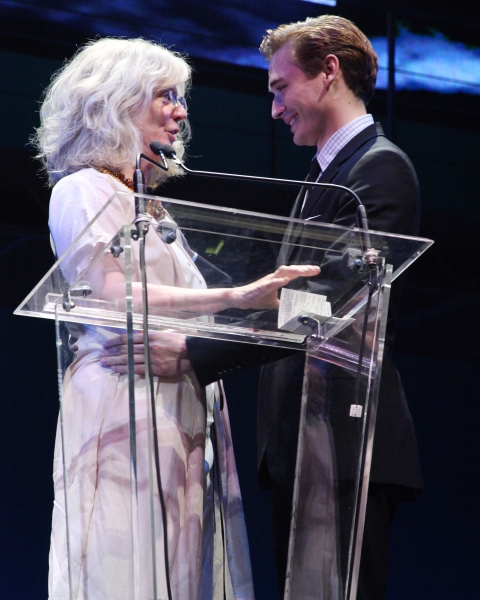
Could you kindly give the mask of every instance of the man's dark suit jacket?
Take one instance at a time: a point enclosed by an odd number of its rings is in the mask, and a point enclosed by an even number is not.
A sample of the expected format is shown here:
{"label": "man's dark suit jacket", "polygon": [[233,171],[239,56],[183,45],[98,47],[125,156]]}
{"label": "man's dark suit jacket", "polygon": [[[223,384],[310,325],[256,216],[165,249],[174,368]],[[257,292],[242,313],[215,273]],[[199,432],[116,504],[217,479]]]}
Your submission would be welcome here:
{"label": "man's dark suit jacket", "polygon": [[[258,450],[260,485],[271,488],[273,481],[283,485],[293,484],[304,359],[304,353],[272,348],[196,338],[187,338],[187,346],[191,363],[202,385],[254,366],[269,364],[262,369],[259,395]],[[419,216],[419,187],[413,167],[407,156],[384,136],[381,126],[377,124],[369,126],[348,143],[333,160],[320,178],[321,182],[343,185],[355,191],[365,205],[370,229],[400,234],[413,235],[418,234]],[[399,297],[399,283],[393,285],[387,328],[387,336],[381,383],[370,481],[400,486],[405,492],[405,497],[412,496],[423,487],[415,437],[411,418],[398,374],[393,364],[391,355]],[[335,430],[344,432],[346,443],[336,441],[337,465],[339,478],[349,478],[349,431],[357,420],[348,416],[354,379],[336,366],[329,369],[332,384],[331,420]],[[316,200],[308,214],[300,214],[305,190],[301,190],[290,215],[348,227],[356,225],[356,203],[348,194],[336,190],[316,188],[313,193]]]}

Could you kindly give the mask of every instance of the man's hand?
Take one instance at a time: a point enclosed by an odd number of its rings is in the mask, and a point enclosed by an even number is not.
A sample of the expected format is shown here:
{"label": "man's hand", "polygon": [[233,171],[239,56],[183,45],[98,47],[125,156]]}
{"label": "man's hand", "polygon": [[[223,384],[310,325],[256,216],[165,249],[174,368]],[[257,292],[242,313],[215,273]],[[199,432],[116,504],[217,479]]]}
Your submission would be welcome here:
{"label": "man's hand", "polygon": [[[172,377],[179,376],[192,371],[191,365],[188,356],[185,336],[180,334],[163,332],[151,332],[149,335],[150,351],[153,374],[160,377]],[[115,372],[122,374],[128,374],[127,353],[127,334],[122,334],[105,342],[103,351],[101,355],[101,362],[102,366],[111,368]],[[133,337],[134,343],[134,373],[139,374],[145,374],[145,357],[143,339],[143,333],[135,333]]]}

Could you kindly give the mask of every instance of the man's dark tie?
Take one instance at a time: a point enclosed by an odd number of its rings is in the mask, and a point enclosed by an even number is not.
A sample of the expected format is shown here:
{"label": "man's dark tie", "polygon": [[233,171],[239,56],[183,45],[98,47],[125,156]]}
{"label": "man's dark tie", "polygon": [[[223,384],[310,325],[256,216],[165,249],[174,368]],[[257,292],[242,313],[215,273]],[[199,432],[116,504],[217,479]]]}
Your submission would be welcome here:
{"label": "man's dark tie", "polygon": [[[315,187],[308,187],[306,193],[306,198],[303,209],[301,212],[301,217],[299,218],[304,218],[308,217],[315,203],[316,194],[315,193]],[[320,166],[316,157],[311,161],[309,173],[306,181],[311,181],[316,182],[321,172]]]}

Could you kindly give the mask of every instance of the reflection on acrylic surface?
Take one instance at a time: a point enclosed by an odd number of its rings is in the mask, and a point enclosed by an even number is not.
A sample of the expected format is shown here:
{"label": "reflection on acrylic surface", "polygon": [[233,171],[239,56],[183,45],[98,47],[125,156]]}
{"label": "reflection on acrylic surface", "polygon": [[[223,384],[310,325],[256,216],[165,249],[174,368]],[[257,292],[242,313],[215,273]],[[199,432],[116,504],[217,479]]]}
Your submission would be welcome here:
{"label": "reflection on acrylic surface", "polygon": [[330,422],[330,402],[329,381],[326,364],[310,355],[307,360],[308,396],[303,408],[302,423],[299,446],[289,553],[288,580],[289,600],[312,600],[321,598],[323,600],[340,600],[343,596],[343,589],[340,554],[340,527],[338,511],[337,477],[334,438]]}

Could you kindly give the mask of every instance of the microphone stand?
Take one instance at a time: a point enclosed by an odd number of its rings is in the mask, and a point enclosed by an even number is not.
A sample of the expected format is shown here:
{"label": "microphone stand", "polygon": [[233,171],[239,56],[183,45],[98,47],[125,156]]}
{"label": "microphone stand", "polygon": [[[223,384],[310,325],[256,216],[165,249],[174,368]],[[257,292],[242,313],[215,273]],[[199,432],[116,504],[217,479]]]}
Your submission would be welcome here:
{"label": "microphone stand", "polygon": [[[352,196],[357,204],[357,220],[359,229],[366,230],[361,233],[363,241],[364,258],[367,264],[375,261],[377,252],[371,248],[368,224],[365,207],[356,193],[348,187],[335,184],[319,182],[309,182],[276,178],[245,175],[226,173],[202,171],[189,169],[178,158],[173,147],[169,145],[154,141],[150,143],[151,150],[164,159],[166,157],[171,159],[188,174],[205,177],[214,178],[240,180],[260,183],[273,183],[283,185],[287,185],[315,187],[326,189],[335,189],[343,191]],[[374,256],[370,255],[372,249]]]}
{"label": "microphone stand", "polygon": [[[358,406],[360,395],[362,366],[365,352],[369,313],[373,296],[378,287],[379,266],[378,261],[378,251],[372,248],[371,244],[365,207],[356,193],[351,189],[341,185],[317,182],[310,182],[225,173],[192,170],[187,167],[178,159],[172,146],[153,141],[150,145],[151,150],[156,154],[171,159],[188,174],[205,177],[271,183],[283,185],[290,185],[316,187],[327,189],[336,189],[348,193],[357,202],[357,222],[359,226],[363,249],[363,260],[358,266],[359,270],[363,268],[363,263],[370,269],[369,286],[366,303],[359,350],[359,356],[353,403]],[[355,528],[350,541],[347,571],[347,585],[350,589],[352,572],[352,550],[356,540]],[[357,522],[359,501],[361,493],[361,482],[357,479],[355,483],[354,498],[355,502],[354,507],[353,522]],[[362,426],[364,439],[369,411],[368,396],[365,400]],[[363,465],[365,458],[366,446],[363,442],[361,460]],[[318,322],[312,325],[312,335],[316,329],[319,336]]]}
{"label": "microphone stand", "polygon": [[[145,160],[153,165],[158,167],[165,171],[169,170],[168,164],[163,152],[158,152],[163,164],[158,163],[142,153],[139,153],[136,158],[136,166],[133,179],[134,185],[134,193],[139,194],[146,195],[146,188],[144,175],[141,169],[141,161]],[[136,227],[136,231],[132,232],[133,239],[137,240],[141,234],[141,230],[143,230],[143,237],[148,231],[151,218],[146,211],[145,200],[143,197],[135,196],[135,218],[134,223]]]}
{"label": "microphone stand", "polygon": [[[164,160],[169,157],[178,166],[188,174],[204,177],[226,179],[300,186],[317,187],[325,189],[335,189],[343,191],[353,197],[357,205],[357,222],[359,227],[363,250],[363,259],[357,268],[362,269],[364,264],[369,268],[370,273],[366,303],[359,350],[359,358],[354,391],[353,403],[358,405],[360,396],[362,364],[365,351],[369,312],[373,296],[378,287],[379,264],[378,257],[379,252],[371,246],[366,210],[358,195],[351,189],[341,185],[319,182],[310,182],[225,173],[201,171],[189,169],[178,159],[172,146],[153,141],[150,145],[150,149]],[[352,550],[356,538],[354,530],[350,542],[347,572],[347,584],[351,586]],[[353,518],[355,523],[358,518],[358,508],[361,491],[361,483],[357,478],[354,494],[355,501]],[[368,398],[366,398],[363,414],[363,435],[365,434],[369,412]],[[362,465],[365,458],[365,443],[362,447]],[[312,333],[316,329],[319,334],[317,322],[312,327]]]}
{"label": "microphone stand", "polygon": [[[165,574],[166,578],[168,599],[172,600],[172,595],[169,562],[166,507],[161,478],[154,384],[148,333],[148,297],[145,252],[146,236],[149,230],[151,218],[146,209],[145,198],[135,195],[135,228],[132,232],[132,238],[139,241],[139,253],[141,280],[142,300],[143,339],[145,362],[145,379],[148,384],[146,390],[148,448],[153,448],[157,484],[161,508],[163,531]],[[131,460],[136,508],[138,509],[137,488],[136,443],[136,433],[134,369],[133,310],[127,310],[127,344],[129,391],[129,412],[130,434]],[[153,473],[151,452],[149,452],[150,509],[151,529],[153,592],[153,597],[157,599],[156,554],[156,543],[154,511]],[[169,168],[163,153],[159,153],[163,164],[158,163],[141,152],[136,156],[136,168],[134,174],[134,193],[145,195],[146,191],[145,179],[141,167],[141,161],[145,160],[167,172]],[[132,304],[132,284],[127,281],[127,296]],[[133,527],[138,529],[136,523],[136,514],[132,522]],[[138,548],[134,539],[134,550]],[[153,445],[151,437],[153,429]]]}

